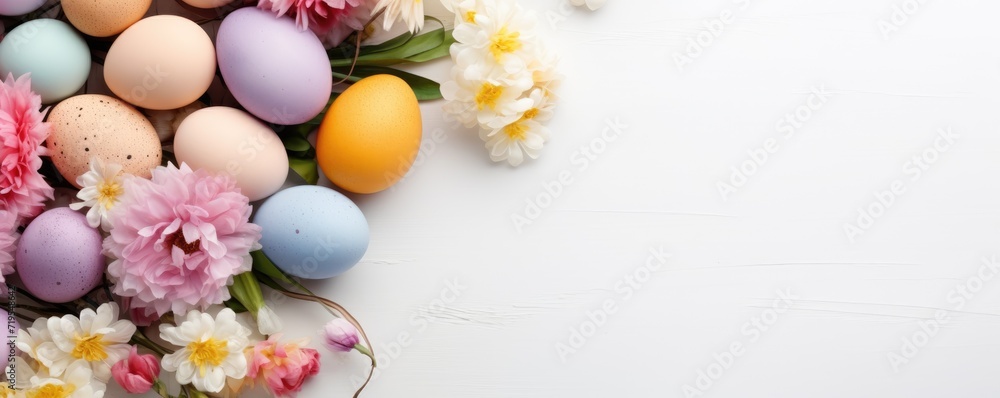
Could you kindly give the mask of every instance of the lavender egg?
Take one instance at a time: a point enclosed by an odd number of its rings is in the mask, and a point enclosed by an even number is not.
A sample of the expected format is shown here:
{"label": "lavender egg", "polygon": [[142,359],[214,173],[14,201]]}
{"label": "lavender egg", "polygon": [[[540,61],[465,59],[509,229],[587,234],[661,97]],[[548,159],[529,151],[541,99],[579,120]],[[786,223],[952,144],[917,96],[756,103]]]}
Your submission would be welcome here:
{"label": "lavender egg", "polygon": [[102,253],[102,236],[97,230],[89,226],[85,216],[66,207],[49,210],[43,213],[30,223],[23,233],[18,244],[15,259],[17,272],[26,289],[32,294],[45,301],[56,303],[64,303],[78,299],[99,285],[105,270],[105,262]]}
{"label": "lavender egg", "polygon": [[[11,337],[16,337],[21,327],[16,317],[9,313],[4,309],[0,307],[0,315],[5,323],[5,330],[4,332],[8,338],[8,342],[12,341]],[[9,363],[10,358],[11,358],[21,351],[10,345],[9,343],[1,356],[0,354],[0,366],[5,369]]]}
{"label": "lavender egg", "polygon": [[248,112],[265,121],[281,125],[292,125],[307,122],[322,112],[332,93],[332,69],[325,49],[316,35],[310,31],[300,31],[292,18],[288,16],[277,18],[270,12],[253,7],[246,7],[231,13],[223,21],[218,31],[216,50],[220,69],[224,80],[235,98]]}

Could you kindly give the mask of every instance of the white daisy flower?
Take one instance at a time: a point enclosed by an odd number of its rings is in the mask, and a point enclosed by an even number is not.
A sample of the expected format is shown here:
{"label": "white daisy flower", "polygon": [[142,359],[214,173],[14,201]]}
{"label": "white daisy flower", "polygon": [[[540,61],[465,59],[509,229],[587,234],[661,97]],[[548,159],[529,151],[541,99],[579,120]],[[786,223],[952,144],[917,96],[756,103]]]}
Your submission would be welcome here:
{"label": "white daisy flower", "polygon": [[122,166],[114,163],[105,163],[97,157],[92,157],[90,164],[90,170],[77,178],[77,182],[82,188],[76,197],[84,202],[72,203],[69,207],[74,210],[79,210],[85,207],[90,207],[87,216],[88,223],[94,228],[101,227],[106,231],[110,229],[111,223],[108,218],[110,211],[119,201],[124,192]]}
{"label": "white daisy flower", "polygon": [[90,366],[84,361],[80,360],[70,364],[61,377],[56,378],[41,372],[31,377],[29,382],[30,387],[24,392],[24,396],[32,398],[103,398],[105,391],[106,385],[95,379]]}
{"label": "white daisy flower", "polygon": [[558,70],[559,57],[545,46],[537,46],[534,58],[529,62],[528,69],[532,71],[532,79],[536,87],[544,90],[546,96],[554,100],[555,94],[561,84],[563,77]]}
{"label": "white daisy flower", "polygon": [[532,106],[531,101],[520,97],[534,84],[530,74],[526,72],[514,74],[508,74],[499,69],[481,78],[475,78],[483,69],[474,60],[460,56],[453,70],[453,79],[441,85],[442,96],[450,103],[445,106],[445,111],[454,116],[467,127],[473,127],[478,124],[492,128],[498,128],[516,121],[524,111]]}
{"label": "white daisy flower", "polygon": [[526,116],[515,122],[499,129],[489,130],[481,130],[480,136],[485,142],[491,158],[494,162],[501,162],[505,160],[512,166],[517,166],[521,164],[526,156],[536,160],[548,137],[548,128],[539,122]]}
{"label": "white daisy flower", "polygon": [[[457,24],[453,33],[456,41],[463,44],[458,48],[463,52],[477,52],[476,58],[493,61],[495,65],[511,74],[526,68],[528,62],[534,57],[535,37],[534,32],[538,21],[533,13],[523,11],[519,4],[511,2],[484,3],[472,16],[474,22]],[[469,17],[468,10],[463,20]]]}
{"label": "white daisy flower", "polygon": [[424,23],[424,7],[423,0],[379,0],[372,12],[372,16],[385,9],[383,27],[385,30],[389,30],[396,21],[399,20],[406,24],[409,31],[415,33],[423,29]]}
{"label": "white daisy flower", "polygon": [[43,368],[44,366],[40,364],[39,359],[38,348],[44,343],[51,343],[52,339],[47,326],[48,318],[41,317],[35,319],[33,323],[30,327],[20,329],[15,340],[15,345],[20,351],[28,356],[34,362],[27,367],[19,367],[18,371],[28,368]]}
{"label": "white daisy flower", "polygon": [[88,308],[82,311],[79,318],[72,315],[48,318],[46,325],[52,341],[39,344],[36,350],[37,360],[46,367],[51,375],[59,377],[75,362],[82,360],[92,371],[95,378],[106,383],[111,377],[110,367],[128,356],[130,349],[129,342],[136,330],[135,324],[127,320],[119,320],[119,310],[116,303],[105,303],[98,307],[96,312]]}
{"label": "white daisy flower", "polygon": [[442,3],[447,10],[454,13],[456,24],[463,23],[475,24],[475,17],[486,10],[487,3],[492,4],[492,0],[443,0]]}
{"label": "white daisy flower", "polygon": [[585,5],[591,10],[596,10],[602,7],[606,2],[606,0],[571,0],[571,3],[576,6],[581,6]]}
{"label": "white daisy flower", "polygon": [[219,312],[216,318],[196,310],[189,311],[184,321],[178,326],[160,325],[160,337],[170,343],[183,348],[163,357],[162,364],[164,370],[175,372],[177,381],[181,384],[192,384],[200,391],[218,393],[226,386],[227,378],[243,378],[247,371],[247,361],[243,350],[248,347],[251,331],[236,320],[236,315],[233,310],[226,308]]}

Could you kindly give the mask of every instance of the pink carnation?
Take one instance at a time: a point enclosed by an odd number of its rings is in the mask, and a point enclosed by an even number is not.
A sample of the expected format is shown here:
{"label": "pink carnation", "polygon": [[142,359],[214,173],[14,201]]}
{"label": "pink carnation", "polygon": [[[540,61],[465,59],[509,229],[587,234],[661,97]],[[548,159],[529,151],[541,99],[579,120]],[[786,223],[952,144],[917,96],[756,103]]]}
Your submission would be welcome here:
{"label": "pink carnation", "polygon": [[46,200],[53,198],[53,190],[39,173],[42,163],[40,156],[47,154],[41,144],[49,136],[50,126],[43,122],[44,115],[41,111],[41,97],[30,90],[31,81],[28,73],[15,80],[12,74],[8,74],[7,79],[0,83],[0,209],[5,209],[17,215],[19,223],[36,216],[42,212]]}
{"label": "pink carnation", "polygon": [[294,397],[300,390],[307,379],[319,373],[320,364],[318,350],[302,347],[306,341],[298,341],[286,343],[279,343],[281,335],[277,334],[272,336],[267,340],[256,344],[253,349],[247,351],[248,362],[247,377],[253,380],[262,379],[268,388],[275,397]]}
{"label": "pink carnation", "polygon": [[14,272],[14,258],[18,236],[17,229],[17,215],[12,212],[4,210],[0,210],[0,284],[5,282],[4,276]]}
{"label": "pink carnation", "polygon": [[372,6],[369,0],[260,0],[258,7],[276,13],[279,17],[287,14],[295,16],[297,25],[303,30],[310,29],[328,46],[337,46],[354,31],[362,30],[366,21],[370,18]]}
{"label": "pink carnation", "polygon": [[215,175],[203,170],[193,171],[185,163],[178,168],[172,164],[152,170],[151,180],[134,177],[127,178],[121,202],[112,209],[114,224],[104,243],[105,251],[115,259],[109,266],[108,273],[116,283],[114,293],[124,297],[131,297],[131,307],[144,310],[145,315],[160,316],[170,311],[182,316],[192,309],[206,310],[208,306],[221,303],[230,298],[227,286],[232,283],[234,275],[249,271],[252,263],[249,252],[258,249],[262,228],[249,222],[251,211],[248,198],[240,193],[233,179],[226,175]]}

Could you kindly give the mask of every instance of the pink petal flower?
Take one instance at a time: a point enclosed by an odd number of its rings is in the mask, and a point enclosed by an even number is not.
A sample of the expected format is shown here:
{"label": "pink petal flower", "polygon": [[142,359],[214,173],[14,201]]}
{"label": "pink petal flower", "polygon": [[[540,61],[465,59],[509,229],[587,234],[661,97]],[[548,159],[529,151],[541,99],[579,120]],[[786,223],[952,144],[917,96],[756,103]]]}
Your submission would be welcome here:
{"label": "pink petal flower", "polygon": [[149,391],[152,387],[154,382],[158,377],[160,370],[159,364],[156,357],[152,355],[139,355],[136,346],[132,346],[130,353],[128,357],[114,364],[111,369],[113,378],[128,392],[132,394],[143,394]]}
{"label": "pink petal flower", "polygon": [[248,366],[247,377],[252,380],[263,380],[272,394],[276,397],[295,397],[306,381],[318,373],[320,366],[318,350],[303,347],[304,341],[284,343],[279,342],[281,335],[277,334],[272,336],[267,340],[256,344],[252,350],[247,350]]}
{"label": "pink petal flower", "polygon": [[262,9],[272,11],[278,16],[291,15],[295,16],[297,25],[303,30],[311,29],[328,47],[336,46],[354,31],[361,30],[371,15],[372,5],[370,0],[261,0],[257,6]]}
{"label": "pink petal flower", "polygon": [[360,342],[358,331],[353,324],[342,318],[336,318],[325,325],[323,329],[324,345],[333,352],[349,352]]}
{"label": "pink petal flower", "polygon": [[19,236],[17,231],[18,223],[18,218],[16,214],[12,212],[4,210],[0,210],[0,286],[5,282],[4,276],[13,273],[15,269],[14,258],[17,240]]}
{"label": "pink petal flower", "polygon": [[30,75],[26,74],[15,80],[9,73],[5,81],[0,82],[0,208],[10,211],[17,215],[19,223],[35,217],[43,210],[45,201],[53,198],[53,190],[38,172],[42,164],[41,156],[47,154],[41,144],[50,134],[50,125],[43,122],[44,114],[41,110],[41,97],[30,90]]}
{"label": "pink petal flower", "polygon": [[112,211],[112,219],[116,220],[104,244],[106,252],[115,259],[109,266],[108,273],[115,283],[114,294],[131,298],[131,309],[142,309],[142,314],[132,312],[133,317],[140,315],[158,317],[171,311],[180,316],[192,309],[204,310],[211,305],[221,303],[230,298],[227,286],[233,282],[233,276],[251,270],[250,251],[260,247],[261,227],[248,222],[251,212],[248,198],[240,193],[233,179],[226,175],[215,175],[203,170],[193,171],[184,163],[178,168],[171,164],[153,169],[151,181],[133,176],[125,180],[125,193],[120,202]]}

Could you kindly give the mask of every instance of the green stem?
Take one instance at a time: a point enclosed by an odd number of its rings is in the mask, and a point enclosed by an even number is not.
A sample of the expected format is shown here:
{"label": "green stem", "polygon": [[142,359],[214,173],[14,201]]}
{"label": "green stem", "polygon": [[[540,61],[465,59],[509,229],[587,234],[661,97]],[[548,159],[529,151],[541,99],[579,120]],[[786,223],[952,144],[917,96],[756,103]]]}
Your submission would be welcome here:
{"label": "green stem", "polygon": [[159,345],[148,338],[142,332],[137,330],[133,336],[132,341],[137,344],[139,344],[155,352],[161,356],[161,357],[169,354],[173,353],[173,351]]}

